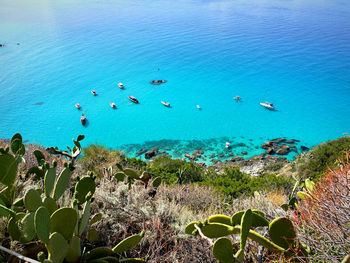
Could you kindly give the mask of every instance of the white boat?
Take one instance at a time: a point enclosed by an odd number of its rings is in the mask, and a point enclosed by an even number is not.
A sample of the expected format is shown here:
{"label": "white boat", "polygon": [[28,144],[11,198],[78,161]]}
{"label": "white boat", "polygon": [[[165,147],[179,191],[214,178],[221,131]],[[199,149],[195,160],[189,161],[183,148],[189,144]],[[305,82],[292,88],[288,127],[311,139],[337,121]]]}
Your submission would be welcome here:
{"label": "white boat", "polygon": [[118,83],[118,85],[120,89],[124,89],[124,87],[123,83],[119,82],[121,83]]}
{"label": "white boat", "polygon": [[273,110],[275,109],[275,106],[271,103],[267,102],[263,103],[261,101],[260,105],[268,109]]}
{"label": "white boat", "polygon": [[116,104],[114,102],[110,102],[110,106],[114,109],[116,108]]}
{"label": "white boat", "polygon": [[95,96],[97,96],[97,94],[95,90],[92,90],[91,93]]}
{"label": "white boat", "polygon": [[81,107],[79,103],[76,103],[75,106],[77,109],[80,109]]}
{"label": "white boat", "polygon": [[201,109],[200,105],[195,106],[199,109]]}
{"label": "white boat", "polygon": [[230,148],[230,142],[226,142],[225,146],[226,148]]}
{"label": "white boat", "polygon": [[169,103],[162,101],[161,102],[162,104],[167,107],[170,107],[170,103]]}

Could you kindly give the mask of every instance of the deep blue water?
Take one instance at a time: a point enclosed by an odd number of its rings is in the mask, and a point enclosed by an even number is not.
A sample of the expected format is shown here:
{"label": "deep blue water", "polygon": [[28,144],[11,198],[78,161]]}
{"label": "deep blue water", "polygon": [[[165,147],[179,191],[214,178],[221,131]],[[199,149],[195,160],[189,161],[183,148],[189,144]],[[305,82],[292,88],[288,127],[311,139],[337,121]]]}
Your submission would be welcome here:
{"label": "deep blue water", "polygon": [[[299,139],[302,145],[312,146],[326,140],[338,138],[350,130],[350,0],[236,0],[229,1],[211,0],[139,0],[135,1],[115,0],[64,1],[42,0],[0,0],[0,42],[7,46],[0,48],[0,137],[10,137],[18,131],[27,140],[49,146],[71,145],[71,139],[79,134],[87,135],[84,144],[97,143],[120,149],[124,144],[136,144],[134,150],[138,150],[143,142],[167,139],[197,142],[206,139],[217,138],[250,144],[247,157],[261,152],[256,146],[268,139],[283,137]],[[266,100],[275,104],[277,111],[272,112],[260,107],[259,102]],[[151,79],[167,79],[166,85],[154,86],[148,84]],[[88,117],[88,124],[85,128],[79,123],[82,112]],[[127,98],[130,94],[141,100],[139,105],[132,104]],[[161,106],[161,100],[171,102],[172,108]],[[242,103],[236,103],[232,98],[237,95],[242,97]],[[122,81],[127,88],[121,91],[116,85]],[[83,111],[78,111],[73,105],[79,101]],[[109,101],[114,101],[118,108],[112,111]],[[94,98],[90,92],[94,88],[99,95]],[[201,111],[196,108],[197,103],[202,107]],[[41,101],[43,105],[33,105]],[[223,148],[221,140],[218,147]],[[162,141],[162,147],[168,142]]]}

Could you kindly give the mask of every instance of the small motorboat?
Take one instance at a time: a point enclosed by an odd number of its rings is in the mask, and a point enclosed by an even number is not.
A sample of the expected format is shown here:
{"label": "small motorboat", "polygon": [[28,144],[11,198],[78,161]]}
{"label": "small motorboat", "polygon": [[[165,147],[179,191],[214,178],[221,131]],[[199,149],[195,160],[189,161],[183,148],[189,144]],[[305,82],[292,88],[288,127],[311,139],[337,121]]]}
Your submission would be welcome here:
{"label": "small motorboat", "polygon": [[139,102],[135,97],[131,96],[127,97],[130,98],[128,99],[134,103],[138,104]]}
{"label": "small motorboat", "polygon": [[225,148],[229,149],[230,147],[230,142],[226,142],[225,147]]}
{"label": "small motorboat", "polygon": [[79,103],[76,103],[75,106],[77,109],[80,109],[81,107]]}
{"label": "small motorboat", "polygon": [[267,102],[263,103],[261,101],[260,105],[270,110],[274,110],[275,108],[275,106],[271,103]]}
{"label": "small motorboat", "polygon": [[155,85],[159,85],[167,82],[167,80],[153,80],[149,82],[151,83],[149,84]]}
{"label": "small motorboat", "polygon": [[201,109],[200,105],[196,105],[196,106],[200,111]]}
{"label": "small motorboat", "polygon": [[116,104],[114,102],[110,102],[110,106],[114,109],[116,108]]}
{"label": "small motorboat", "polygon": [[162,101],[161,102],[162,104],[167,107],[170,107],[170,103],[169,103]]}
{"label": "small motorboat", "polygon": [[92,90],[91,93],[95,96],[97,96],[97,94],[95,90]]}
{"label": "small motorboat", "polygon": [[82,125],[85,125],[86,123],[86,116],[83,114],[82,113],[80,120]]}
{"label": "small motorboat", "polygon": [[235,96],[234,99],[235,100],[238,102],[242,100],[241,99],[239,96]]}
{"label": "small motorboat", "polygon": [[123,84],[124,83],[119,82],[121,83],[118,83],[118,85],[120,89],[124,89],[125,88]]}

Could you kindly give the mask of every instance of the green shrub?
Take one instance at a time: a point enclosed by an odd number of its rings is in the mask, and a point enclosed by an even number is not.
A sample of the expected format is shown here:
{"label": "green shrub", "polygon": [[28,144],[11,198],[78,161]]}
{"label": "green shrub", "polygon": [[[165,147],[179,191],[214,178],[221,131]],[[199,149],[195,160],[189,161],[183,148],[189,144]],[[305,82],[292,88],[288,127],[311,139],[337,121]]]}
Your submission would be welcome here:
{"label": "green shrub", "polygon": [[345,151],[350,150],[350,137],[341,137],[341,138],[331,141],[326,142],[318,145],[311,149],[310,152],[300,156],[295,163],[297,171],[300,177],[305,178],[309,178],[313,180],[318,179],[326,170],[327,172],[327,167],[335,168],[337,161],[345,152]]}
{"label": "green shrub", "polygon": [[204,181],[200,184],[211,186],[220,192],[232,198],[236,198],[243,194],[248,195],[252,195],[255,191],[284,188],[287,190],[291,189],[293,182],[291,178],[281,176],[277,176],[272,174],[266,174],[261,176],[253,177],[244,173],[240,171],[238,167],[229,169],[225,168],[223,174],[217,174],[212,170],[208,170],[204,177]]}
{"label": "green shrub", "polygon": [[203,180],[202,175],[204,173],[203,169],[194,163],[190,162],[183,161],[178,159],[172,159],[166,156],[160,156],[155,158],[153,162],[149,163],[147,170],[151,173],[153,177],[160,176],[166,184],[170,184],[177,183],[182,184],[189,183],[198,182]]}

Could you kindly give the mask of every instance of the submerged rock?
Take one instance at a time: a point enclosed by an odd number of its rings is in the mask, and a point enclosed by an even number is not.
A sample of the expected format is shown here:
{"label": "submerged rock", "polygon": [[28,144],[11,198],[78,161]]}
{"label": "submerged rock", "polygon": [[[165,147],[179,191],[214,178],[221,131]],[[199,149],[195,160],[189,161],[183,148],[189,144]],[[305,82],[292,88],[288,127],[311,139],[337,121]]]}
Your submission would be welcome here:
{"label": "submerged rock", "polygon": [[136,153],[136,157],[137,157],[147,152],[147,149],[142,149],[137,152]]}
{"label": "submerged rock", "polygon": [[158,149],[156,148],[154,149],[153,149],[149,151],[148,150],[145,154],[145,158],[147,159],[150,159],[154,157],[158,154]]}
{"label": "submerged rock", "polygon": [[276,154],[281,155],[285,155],[289,153],[290,151],[290,147],[287,145],[283,144],[276,152]]}
{"label": "submerged rock", "polygon": [[301,151],[307,151],[311,149],[305,146],[301,145],[300,147]]}

